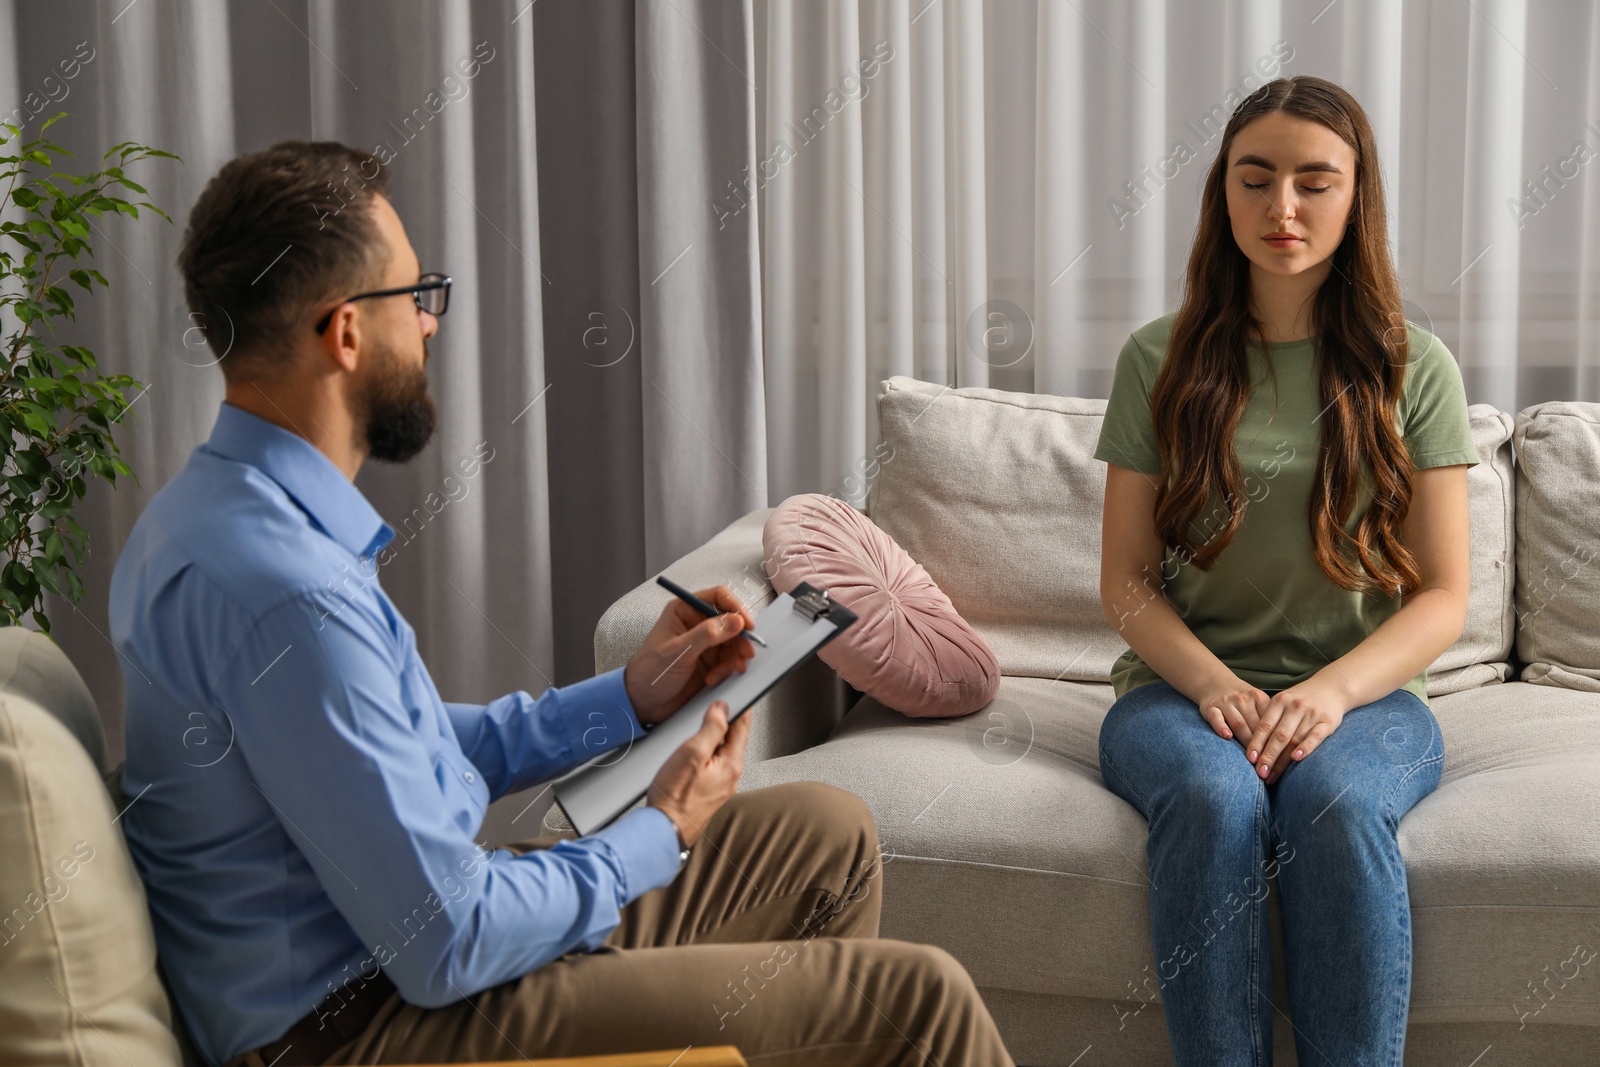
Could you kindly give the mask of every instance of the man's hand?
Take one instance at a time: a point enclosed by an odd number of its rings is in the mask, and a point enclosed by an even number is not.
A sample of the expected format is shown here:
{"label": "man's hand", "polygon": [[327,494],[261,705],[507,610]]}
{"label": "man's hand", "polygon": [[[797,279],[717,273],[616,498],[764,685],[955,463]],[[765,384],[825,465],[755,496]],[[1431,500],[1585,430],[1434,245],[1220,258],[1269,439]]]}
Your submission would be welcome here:
{"label": "man's hand", "polygon": [[1275,782],[1291,762],[1298,762],[1307,757],[1323,739],[1337,729],[1348,709],[1336,687],[1314,676],[1273,696],[1262,713],[1247,746],[1247,755],[1268,785]]}
{"label": "man's hand", "polygon": [[647,804],[661,809],[676,824],[683,847],[693,846],[711,817],[734,793],[743,768],[744,755],[750,727],[751,710],[742,715],[730,726],[727,720],[728,706],[719,699],[708,708],[700,730],[673,753],[658,773],[647,794]]}
{"label": "man's hand", "polygon": [[676,596],[667,602],[657,622],[624,670],[625,689],[640,722],[653,725],[666,719],[703,688],[716,685],[736,671],[743,672],[756,651],[751,640],[739,636],[744,629],[754,629],[754,619],[727,585],[696,591],[696,595],[727,614],[707,618]]}

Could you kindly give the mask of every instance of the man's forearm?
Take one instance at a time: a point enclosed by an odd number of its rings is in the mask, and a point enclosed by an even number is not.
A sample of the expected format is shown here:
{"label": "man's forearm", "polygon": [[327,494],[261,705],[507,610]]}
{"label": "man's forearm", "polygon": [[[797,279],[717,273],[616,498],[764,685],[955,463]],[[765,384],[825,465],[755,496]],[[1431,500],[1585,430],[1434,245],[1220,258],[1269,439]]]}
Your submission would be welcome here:
{"label": "man's forearm", "polygon": [[563,687],[549,687],[536,698],[521,690],[484,705],[446,704],[446,709],[464,753],[482,770],[495,798],[535,782],[546,781],[603,752],[625,744],[643,734],[618,669]]}

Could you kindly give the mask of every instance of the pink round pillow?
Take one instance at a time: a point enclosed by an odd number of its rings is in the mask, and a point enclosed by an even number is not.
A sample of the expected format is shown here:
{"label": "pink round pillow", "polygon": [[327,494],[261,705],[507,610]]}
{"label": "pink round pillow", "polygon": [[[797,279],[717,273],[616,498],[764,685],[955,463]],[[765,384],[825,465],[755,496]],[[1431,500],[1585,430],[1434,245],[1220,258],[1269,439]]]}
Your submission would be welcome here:
{"label": "pink round pillow", "polygon": [[812,584],[857,614],[860,620],[821,648],[817,655],[851,685],[886,706],[912,717],[947,717],[968,714],[991,702],[1001,679],[996,658],[982,638],[960,615],[927,573],[894,540],[850,504],[824,494],[801,494],[783,500],[766,522],[763,533],[766,574],[779,594],[789,592],[802,581]]}

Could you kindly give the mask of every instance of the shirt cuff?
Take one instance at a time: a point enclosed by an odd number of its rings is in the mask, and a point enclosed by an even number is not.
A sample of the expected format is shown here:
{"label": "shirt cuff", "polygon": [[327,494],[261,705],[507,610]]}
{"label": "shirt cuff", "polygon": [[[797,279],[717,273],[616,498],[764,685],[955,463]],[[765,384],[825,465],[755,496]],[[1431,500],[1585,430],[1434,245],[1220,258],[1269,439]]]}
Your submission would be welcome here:
{"label": "shirt cuff", "polygon": [[646,805],[627,813],[610,825],[590,836],[605,841],[617,855],[623,868],[625,904],[654,889],[670,884],[676,876],[681,866],[681,844],[676,826],[670,818],[657,807]]}
{"label": "shirt cuff", "polygon": [[623,677],[625,668],[621,667],[561,688],[558,692],[562,710],[562,718],[575,761],[583,761],[642,736],[645,732],[628,697]]}

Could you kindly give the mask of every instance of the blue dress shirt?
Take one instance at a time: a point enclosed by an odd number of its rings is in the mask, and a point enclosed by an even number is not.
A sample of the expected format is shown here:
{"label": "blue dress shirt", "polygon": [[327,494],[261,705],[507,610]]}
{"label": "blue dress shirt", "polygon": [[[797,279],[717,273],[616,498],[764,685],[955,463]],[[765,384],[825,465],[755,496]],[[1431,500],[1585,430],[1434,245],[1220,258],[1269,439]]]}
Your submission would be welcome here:
{"label": "blue dress shirt", "polygon": [[594,950],[618,924],[620,907],[675,878],[681,862],[675,824],[654,806],[632,811],[598,834],[522,855],[481,848],[474,840],[491,799],[544,780],[644,733],[617,670],[533,698],[521,690],[483,705],[443,702],[417,652],[412,630],[379,585],[377,572],[395,532],[333,463],[305,439],[224,402],[211,436],[141,515],[115,567],[110,598],[111,631],[125,677],[127,756],[121,785],[132,802],[121,822],[147,891],[159,952],[179,1008],[203,1055],[217,1063],[273,1040],[332,994],[350,992],[382,970],[409,1004],[438,1007],[526,973],[571,950]]}

